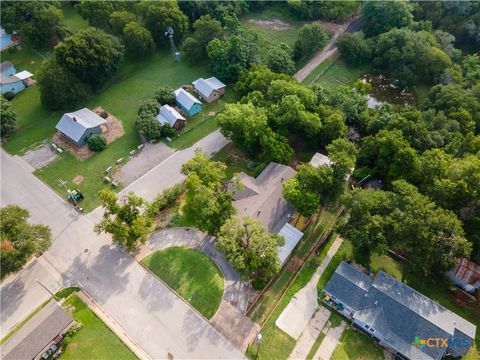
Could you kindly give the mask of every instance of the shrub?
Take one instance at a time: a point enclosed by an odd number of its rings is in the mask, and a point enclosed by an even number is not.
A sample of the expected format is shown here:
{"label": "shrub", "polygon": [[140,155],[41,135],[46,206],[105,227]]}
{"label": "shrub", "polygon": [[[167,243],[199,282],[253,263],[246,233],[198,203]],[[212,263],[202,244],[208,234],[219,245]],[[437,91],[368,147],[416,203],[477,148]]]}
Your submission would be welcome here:
{"label": "shrub", "polygon": [[3,97],[8,100],[12,100],[15,96],[15,93],[11,91],[9,91],[5,93],[4,92]]}
{"label": "shrub", "polygon": [[322,25],[316,24],[308,24],[303,26],[302,27],[299,33],[294,45],[294,57],[298,60],[302,58],[307,55],[311,54],[317,50],[323,48],[326,44],[329,37]]}
{"label": "shrub", "polygon": [[101,118],[106,119],[108,116],[108,112],[104,110],[102,110],[99,115]]}
{"label": "shrub", "polygon": [[104,136],[100,135],[93,135],[88,138],[87,143],[89,149],[95,152],[99,152],[104,150],[107,146],[107,142]]}
{"label": "shrub", "polygon": [[157,89],[154,94],[154,97],[159,104],[166,104],[173,103],[175,100],[174,89],[168,86],[162,86]]}
{"label": "shrub", "polygon": [[164,189],[162,193],[156,197],[154,201],[150,203],[148,209],[148,213],[150,216],[154,216],[158,214],[162,211],[172,206],[180,195],[184,192],[185,188],[184,183],[179,183],[181,184],[177,184],[170,188]]}
{"label": "shrub", "polygon": [[157,100],[152,98],[153,99],[148,99],[141,102],[138,112],[138,116],[141,118],[154,117],[159,113],[160,109],[160,105],[158,101]]}
{"label": "shrub", "polygon": [[160,139],[162,135],[161,132],[161,127],[159,122],[152,116],[147,116],[143,117],[139,116],[136,123],[137,130],[149,141],[156,140]]}
{"label": "shrub", "polygon": [[176,135],[176,130],[173,128],[168,124],[164,124],[161,129],[161,136],[164,137],[168,137],[170,138]]}

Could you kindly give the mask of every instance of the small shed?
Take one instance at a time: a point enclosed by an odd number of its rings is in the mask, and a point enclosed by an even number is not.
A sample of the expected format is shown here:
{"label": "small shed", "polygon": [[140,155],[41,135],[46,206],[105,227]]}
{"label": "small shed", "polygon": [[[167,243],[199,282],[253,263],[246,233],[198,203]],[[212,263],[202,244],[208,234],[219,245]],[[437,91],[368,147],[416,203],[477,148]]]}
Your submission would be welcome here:
{"label": "small shed", "polygon": [[6,76],[2,75],[0,75],[1,94],[4,94],[8,92],[12,92],[16,94],[24,90],[26,87],[23,81],[15,76],[15,75]]}
{"label": "small shed", "polygon": [[332,162],[329,157],[320,153],[315,153],[311,160],[310,161],[310,165],[313,167],[317,168],[320,166],[328,166],[332,164]]}
{"label": "small shed", "polygon": [[56,129],[69,140],[79,147],[84,146],[89,137],[95,134],[101,134],[102,130],[101,126],[106,124],[106,120],[102,118],[92,111],[87,108],[84,108],[71,113],[65,113],[57,124]]}
{"label": "small shed", "polygon": [[47,359],[51,354],[59,349],[64,334],[73,326],[74,322],[70,314],[63,309],[56,301],[51,300],[36,314],[17,331],[6,343],[2,345],[1,354],[2,359],[7,360],[30,359]]}
{"label": "small shed", "polygon": [[201,96],[204,100],[210,103],[220,98],[224,94],[226,85],[221,82],[221,81],[214,77],[211,77],[207,79],[200,78],[193,82],[195,92]]}
{"label": "small shed", "polygon": [[156,118],[161,125],[168,124],[169,126],[178,130],[185,126],[185,118],[177,111],[172,107],[168,105],[163,105],[160,109],[160,111]]}
{"label": "small shed", "polygon": [[286,240],[283,246],[279,247],[278,256],[281,264],[283,265],[295,247],[304,235],[302,232],[289,223],[285,223],[285,224],[282,228],[277,234],[281,236]]}
{"label": "small shed", "polygon": [[474,262],[468,259],[464,258],[457,258],[455,268],[447,273],[447,275],[455,284],[464,290],[472,294],[473,294],[480,289],[480,266]]}
{"label": "small shed", "polygon": [[201,102],[188,92],[182,88],[180,88],[174,91],[176,104],[189,116],[192,116],[196,114],[201,111]]}

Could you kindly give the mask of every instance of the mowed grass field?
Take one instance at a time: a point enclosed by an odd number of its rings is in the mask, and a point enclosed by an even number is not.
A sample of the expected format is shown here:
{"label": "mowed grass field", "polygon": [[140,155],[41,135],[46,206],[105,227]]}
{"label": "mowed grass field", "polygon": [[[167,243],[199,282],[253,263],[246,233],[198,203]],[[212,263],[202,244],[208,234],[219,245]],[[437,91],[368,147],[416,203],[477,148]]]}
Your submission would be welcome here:
{"label": "mowed grass field", "polygon": [[152,253],[140,261],[142,263],[172,288],[184,299],[208,319],[212,318],[219,306],[223,295],[224,283],[223,275],[215,263],[198,250],[182,247],[172,247]]}
{"label": "mowed grass field", "polygon": [[77,295],[73,294],[66,299],[63,305],[66,308],[72,307],[72,316],[76,322],[81,324],[82,326],[72,337],[70,341],[66,346],[64,352],[61,356],[62,359],[71,360],[91,359],[114,360],[134,360],[138,358],[127,347],[81,300]]}
{"label": "mowed grass field", "polygon": [[[135,125],[138,108],[141,101],[151,97],[158,87],[167,85],[176,88],[189,83],[200,77],[212,76],[205,64],[193,64],[186,61],[176,62],[167,50],[161,50],[142,60],[135,60],[127,57],[116,75],[97,93],[92,95],[88,101],[75,107],[58,111],[51,111],[44,108],[40,101],[40,94],[38,86],[32,86],[16,96],[11,103],[17,115],[17,129],[3,146],[9,153],[21,155],[45,142],[49,142],[56,131],[55,126],[64,112],[77,110],[84,107],[91,108],[101,106],[122,122],[125,134],[107,147],[103,152],[99,153],[84,161],[77,160],[72,154],[64,152],[58,159],[34,173],[63,197],[66,191],[63,182],[69,188],[78,188],[86,196],[81,205],[85,211],[90,211],[99,205],[97,193],[106,186],[103,180],[106,168],[115,164],[117,159],[122,158],[128,161],[128,153],[141,143]],[[187,120],[187,126],[181,134],[168,144],[172,147],[182,149],[190,146],[217,128],[216,118],[207,114],[211,112],[217,113],[223,110],[226,102],[238,100],[236,93],[229,86],[223,99],[211,104],[204,104],[202,112]],[[1,59],[12,61],[18,70],[28,70],[34,74],[38,72],[41,62],[53,53],[42,54],[25,46],[22,50],[7,54]],[[65,22],[72,33],[89,26],[69,5],[64,5]],[[85,179],[79,184],[73,184],[72,179],[77,176],[81,176]]]}
{"label": "mowed grass field", "polygon": [[352,83],[362,76],[370,72],[372,68],[368,65],[354,67],[347,65],[341,58],[330,58],[321,63],[318,67],[313,70],[312,73],[303,80],[303,84],[308,85],[317,84],[326,87],[338,87],[344,85],[348,85]]}

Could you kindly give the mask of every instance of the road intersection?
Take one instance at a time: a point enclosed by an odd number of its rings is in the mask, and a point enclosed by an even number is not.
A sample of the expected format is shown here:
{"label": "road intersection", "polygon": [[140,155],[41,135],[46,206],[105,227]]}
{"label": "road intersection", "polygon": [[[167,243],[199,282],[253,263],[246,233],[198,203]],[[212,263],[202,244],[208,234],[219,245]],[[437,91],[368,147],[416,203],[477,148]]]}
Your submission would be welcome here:
{"label": "road intersection", "polygon": [[[110,236],[104,234],[98,235],[92,229],[101,218],[103,209],[99,208],[88,214],[79,215],[55,193],[13,158],[1,150],[1,206],[12,203],[27,208],[31,214],[31,222],[49,225],[52,230],[53,242],[51,248],[19,273],[5,280],[1,286],[1,337],[50,297],[48,293],[38,282],[53,292],[67,284],[79,284],[128,335],[141,348],[152,358],[166,358],[171,354],[176,359],[195,358],[243,358],[242,354],[207,322],[156,278],[148,272],[120,247],[112,243]],[[184,180],[180,170],[182,164],[194,156],[195,148],[200,147],[208,154],[220,150],[228,141],[217,131],[201,140],[190,148],[176,152],[142,177],[124,189],[122,193],[132,191],[150,201],[164,189]]]}

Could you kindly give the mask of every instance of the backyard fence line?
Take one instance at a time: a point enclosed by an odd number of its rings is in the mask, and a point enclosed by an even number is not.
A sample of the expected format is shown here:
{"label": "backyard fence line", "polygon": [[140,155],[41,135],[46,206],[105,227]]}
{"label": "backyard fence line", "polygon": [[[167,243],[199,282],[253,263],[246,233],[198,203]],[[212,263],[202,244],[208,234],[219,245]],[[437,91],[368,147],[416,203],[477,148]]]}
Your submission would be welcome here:
{"label": "backyard fence line", "polygon": [[[297,270],[292,278],[288,283],[281,293],[279,299],[273,308],[268,313],[267,317],[258,325],[262,326],[265,324],[276,309],[286,292],[290,287],[313,254],[315,254],[326,241],[330,236],[332,232],[334,227],[338,220],[345,212],[345,208],[342,207],[332,223],[323,237],[317,242],[312,247],[306,257],[301,267]],[[271,287],[272,283],[277,280],[279,275],[281,272],[292,259],[291,257],[282,267],[280,271],[271,279],[253,302],[247,308],[246,314],[250,317],[255,309],[254,308],[260,299]]]}

